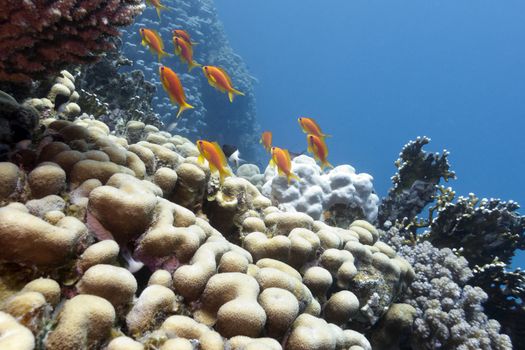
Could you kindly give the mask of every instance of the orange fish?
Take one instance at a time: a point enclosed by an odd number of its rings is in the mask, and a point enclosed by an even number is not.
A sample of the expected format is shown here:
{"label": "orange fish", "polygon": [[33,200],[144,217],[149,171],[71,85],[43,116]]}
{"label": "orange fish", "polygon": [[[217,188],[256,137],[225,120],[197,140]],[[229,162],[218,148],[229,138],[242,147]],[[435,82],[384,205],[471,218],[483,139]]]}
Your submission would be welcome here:
{"label": "orange fish", "polygon": [[233,175],[228,167],[227,159],[225,155],[220,146],[217,142],[211,142],[203,140],[198,140],[196,143],[198,149],[200,153],[198,160],[200,163],[204,163],[205,158],[208,161],[210,169],[213,172],[219,171],[220,183],[222,184],[225,177]]}
{"label": "orange fish", "polygon": [[299,116],[298,121],[303,131],[307,134],[309,134],[317,136],[322,139],[326,137],[330,137],[332,135],[323,134],[319,126],[314,119],[305,117],[300,117]]}
{"label": "orange fish", "polygon": [[308,147],[308,151],[313,154],[315,159],[321,162],[321,169],[324,169],[326,167],[334,167],[327,161],[328,151],[327,146],[323,139],[315,135],[309,134],[307,136]]}
{"label": "orange fish", "polygon": [[173,43],[175,47],[175,53],[180,57],[182,61],[185,61],[188,65],[188,71],[190,71],[194,68],[202,65],[193,60],[193,49],[191,45],[185,40],[181,37],[176,37],[176,35],[173,39]]}
{"label": "orange fish", "polygon": [[268,131],[264,131],[261,136],[260,143],[264,145],[262,146],[266,149],[265,150],[271,153],[272,141],[272,132]]}
{"label": "orange fish", "polygon": [[191,45],[197,45],[197,43],[192,41],[191,40],[190,36],[185,30],[179,29],[175,29],[177,30],[173,30],[173,36],[175,37],[179,37],[183,39]]}
{"label": "orange fish", "polygon": [[165,10],[168,9],[168,8],[160,3],[160,0],[146,0],[147,3],[155,8],[158,15],[159,19],[161,19],[161,15],[160,14],[161,10]]}
{"label": "orange fish", "polygon": [[175,72],[169,68],[165,66],[160,66],[159,71],[161,80],[163,87],[167,93],[172,103],[179,105],[179,109],[177,115],[177,119],[184,110],[194,108],[194,107],[187,103],[186,100],[185,93],[179,78]]}
{"label": "orange fish", "polygon": [[230,102],[233,102],[234,95],[244,95],[243,93],[233,88],[231,79],[225,71],[221,68],[214,66],[204,66],[203,71],[205,75],[208,80],[209,84],[222,92],[227,92],[229,97]]}
{"label": "orange fish", "polygon": [[142,38],[141,44],[144,46],[148,46],[151,52],[157,54],[159,62],[164,57],[170,55],[164,51],[164,45],[162,40],[160,36],[156,31],[151,29],[141,28],[139,31]]}
{"label": "orange fish", "polygon": [[288,185],[291,179],[299,180],[299,177],[293,173],[292,174],[291,167],[292,167],[291,162],[291,158],[288,150],[283,149],[276,147],[272,147],[271,150],[272,159],[270,161],[270,166],[277,167],[279,176],[287,176]]}

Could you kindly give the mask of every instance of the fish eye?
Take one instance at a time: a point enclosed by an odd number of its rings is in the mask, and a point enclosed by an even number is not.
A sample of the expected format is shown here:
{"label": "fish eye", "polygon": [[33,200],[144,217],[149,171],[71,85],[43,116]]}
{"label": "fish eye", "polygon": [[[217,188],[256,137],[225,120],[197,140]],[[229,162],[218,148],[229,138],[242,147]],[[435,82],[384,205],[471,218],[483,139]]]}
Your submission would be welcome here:
{"label": "fish eye", "polygon": [[163,65],[160,69],[163,71],[165,67]]}

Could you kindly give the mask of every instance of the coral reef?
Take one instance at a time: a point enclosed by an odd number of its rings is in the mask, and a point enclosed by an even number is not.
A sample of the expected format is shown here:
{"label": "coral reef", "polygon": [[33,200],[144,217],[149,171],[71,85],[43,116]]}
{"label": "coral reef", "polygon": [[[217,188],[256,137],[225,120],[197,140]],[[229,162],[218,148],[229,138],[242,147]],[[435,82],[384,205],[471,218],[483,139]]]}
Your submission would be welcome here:
{"label": "coral reef", "polygon": [[[248,180],[234,176],[226,178],[221,186],[207,164],[198,163],[196,146],[188,140],[139,121],[129,121],[122,136],[115,136],[107,125],[84,114],[73,120],[57,119],[58,115],[42,107],[40,114],[41,136],[27,142],[26,148],[33,156],[28,168],[9,162],[0,163],[2,206],[0,210],[0,256],[0,324],[20,334],[19,345],[8,345],[7,349],[34,348],[59,349],[103,348],[114,349],[134,348],[191,349],[197,341],[202,349],[334,349],[371,350],[367,336],[377,324],[387,330],[397,313],[388,311],[404,294],[414,277],[412,267],[389,246],[379,240],[379,231],[367,221],[355,220],[345,228],[331,226],[304,213],[281,211]],[[72,90],[54,88],[55,92],[71,97]],[[75,85],[64,72],[61,85]],[[366,175],[363,186],[372,194],[370,179]],[[343,166],[342,177],[351,177]],[[388,314],[388,321],[380,322]]]}
{"label": "coral reef", "polygon": [[[268,166],[264,173],[262,193],[278,203],[280,208],[285,211],[294,211],[306,213],[317,220],[323,219],[323,215],[340,206],[344,207],[340,216],[346,220],[338,226],[347,227],[350,222],[357,219],[365,219],[372,222],[376,220],[378,209],[379,198],[374,192],[372,183],[373,177],[365,173],[356,174],[355,169],[349,165],[338,166],[325,173],[321,169],[311,157],[301,155],[292,159],[292,171],[300,177],[300,181],[295,182],[289,187],[285,178],[276,176],[275,170]],[[258,177],[252,171],[243,175],[258,182]],[[245,168],[240,169],[242,175]],[[330,218],[337,222],[335,217]]]}
{"label": "coral reef", "polygon": [[[160,114],[162,121],[168,126],[168,130],[192,139],[201,138],[213,138],[221,144],[227,143],[237,146],[244,158],[258,161],[262,156],[262,151],[257,143],[258,127],[256,119],[256,111],[254,89],[255,78],[251,77],[243,60],[231,48],[222,25],[218,17],[213,0],[190,1],[186,0],[173,0],[168,5],[170,10],[162,12],[162,20],[160,24],[153,8],[148,8],[140,18],[123,33],[124,44],[123,54],[134,61],[133,68],[144,71],[146,81],[150,81],[156,85],[158,91],[153,98],[156,112]],[[192,41],[197,42],[194,51],[194,59],[199,63],[224,67],[239,90],[246,95],[236,99],[234,103],[230,103],[227,98],[216,91],[210,86],[200,70],[195,70],[190,74],[186,73],[187,67],[174,56],[163,58],[163,64],[172,67],[178,73],[185,90],[188,102],[195,107],[179,119],[175,118],[176,110],[161,87],[156,60],[147,49],[141,48],[139,31],[141,27],[156,29],[162,37],[170,54],[174,51],[171,42],[173,29],[184,29],[191,35]]]}
{"label": "coral reef", "polygon": [[113,48],[109,38],[119,35],[118,27],[129,25],[137,15],[143,11],[144,6],[139,0],[93,1],[74,0],[49,2],[44,0],[26,1],[17,1],[1,0],[0,5],[2,11],[0,15],[0,81],[5,81],[19,83],[28,83],[35,79],[40,79],[59,71],[69,64],[90,63],[96,61],[100,54]]}
{"label": "coral reef", "polygon": [[155,85],[145,80],[144,73],[140,70],[135,70],[128,72],[120,72],[122,67],[132,66],[133,62],[121,55],[122,41],[114,39],[116,50],[108,52],[96,63],[82,67],[81,72],[77,80],[78,89],[82,92],[79,104],[84,112],[93,116],[98,120],[102,121],[118,134],[124,134],[127,123],[132,120],[139,121],[159,127],[163,127],[159,115],[152,110],[152,100],[157,90]]}

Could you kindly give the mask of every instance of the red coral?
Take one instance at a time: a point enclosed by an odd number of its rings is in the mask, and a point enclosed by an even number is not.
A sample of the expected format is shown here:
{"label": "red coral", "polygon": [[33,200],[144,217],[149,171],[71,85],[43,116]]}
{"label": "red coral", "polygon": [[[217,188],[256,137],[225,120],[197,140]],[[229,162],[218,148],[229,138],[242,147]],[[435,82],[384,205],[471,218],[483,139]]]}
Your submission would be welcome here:
{"label": "red coral", "polygon": [[100,54],[112,48],[111,37],[120,35],[117,27],[129,25],[137,15],[141,13],[144,7],[141,0],[0,0],[0,60],[0,81],[5,81],[19,83],[27,83],[34,79],[40,79],[58,71],[70,64],[80,64],[94,62]]}

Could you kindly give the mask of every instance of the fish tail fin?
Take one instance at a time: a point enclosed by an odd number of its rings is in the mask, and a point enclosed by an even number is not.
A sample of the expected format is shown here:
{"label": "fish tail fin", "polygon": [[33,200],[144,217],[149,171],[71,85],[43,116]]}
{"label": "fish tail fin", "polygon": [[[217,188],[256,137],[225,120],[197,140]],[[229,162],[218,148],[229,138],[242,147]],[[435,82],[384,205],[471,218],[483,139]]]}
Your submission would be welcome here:
{"label": "fish tail fin", "polygon": [[244,96],[244,93],[235,89],[230,89],[232,90],[228,92],[228,94],[230,102],[234,102],[233,101],[235,95],[239,95]]}
{"label": "fish tail fin", "polygon": [[287,175],[287,180],[288,184],[290,184],[292,179],[298,181],[300,181],[300,178],[295,174],[291,172]]}
{"label": "fish tail fin", "polygon": [[229,168],[225,167],[221,168],[223,169],[218,169],[219,171],[219,178],[220,184],[223,184],[225,178],[231,176],[232,176],[232,174]]}
{"label": "fish tail fin", "polygon": [[194,60],[190,62],[188,68],[188,72],[191,72],[192,69],[197,67],[201,67],[203,66]]}
{"label": "fish tail fin", "polygon": [[327,137],[332,137],[332,135],[328,134],[322,134],[323,139]]}
{"label": "fish tail fin", "polygon": [[324,170],[326,168],[334,168],[334,166],[326,160],[324,161],[323,161],[321,165],[321,169]]}
{"label": "fish tail fin", "polygon": [[165,57],[167,57],[172,56],[170,54],[164,51],[160,51],[158,54],[158,61],[161,62],[161,60]]}
{"label": "fish tail fin", "polygon": [[192,109],[195,107],[185,102],[184,103],[180,105],[178,112],[176,116],[178,118],[179,118],[182,112],[187,109]]}
{"label": "fish tail fin", "polygon": [[159,18],[160,21],[161,19],[161,11],[168,10],[169,8],[163,5],[158,5],[160,6],[156,7],[156,11]]}

